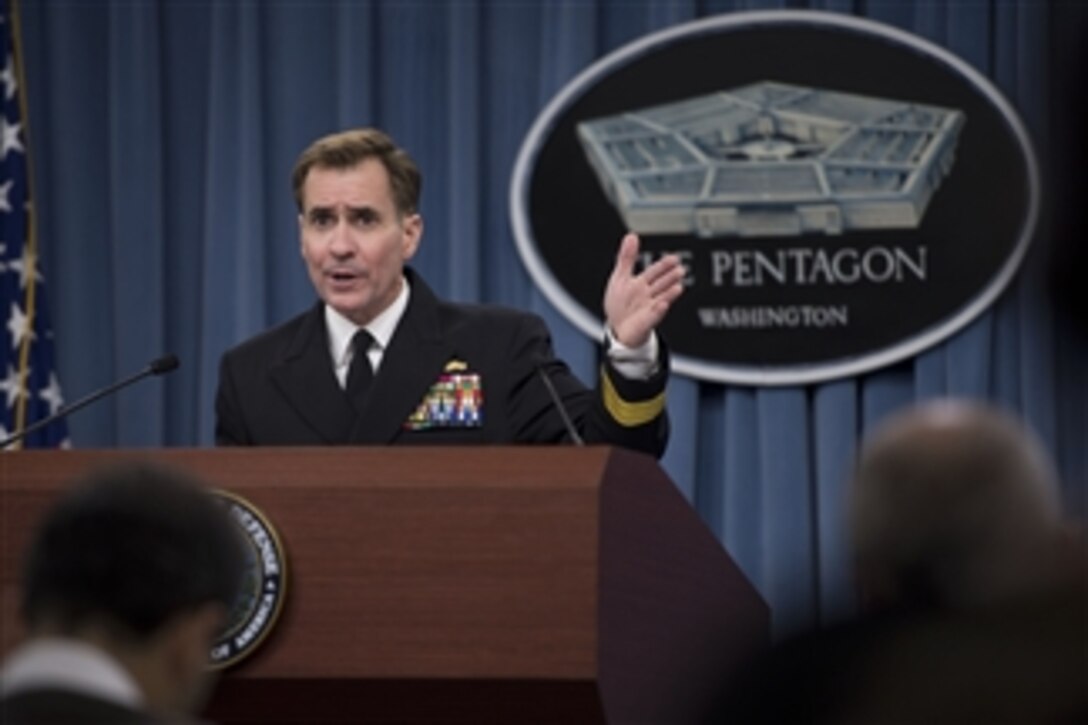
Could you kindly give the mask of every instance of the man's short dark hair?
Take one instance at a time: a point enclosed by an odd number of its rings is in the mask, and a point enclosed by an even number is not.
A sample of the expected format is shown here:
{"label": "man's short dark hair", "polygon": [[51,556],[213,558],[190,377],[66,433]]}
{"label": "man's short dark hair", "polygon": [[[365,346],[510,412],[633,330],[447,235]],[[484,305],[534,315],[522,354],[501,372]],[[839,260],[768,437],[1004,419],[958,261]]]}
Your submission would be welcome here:
{"label": "man's short dark hair", "polygon": [[385,133],[375,128],[360,128],[330,135],[317,139],[301,154],[296,162],[292,176],[293,190],[299,212],[304,212],[304,201],[303,188],[310,170],[314,168],[344,170],[353,168],[367,159],[373,158],[380,161],[388,173],[392,196],[398,213],[402,216],[417,213],[422,183],[421,173],[414,160]]}
{"label": "man's short dark hair", "polygon": [[119,635],[144,640],[175,616],[212,602],[230,608],[237,591],[244,559],[243,541],[225,508],[214,499],[195,478],[157,464],[131,463],[92,471],[48,512],[30,547],[24,564],[22,613],[31,630],[43,622],[73,634],[86,624],[105,625]]}

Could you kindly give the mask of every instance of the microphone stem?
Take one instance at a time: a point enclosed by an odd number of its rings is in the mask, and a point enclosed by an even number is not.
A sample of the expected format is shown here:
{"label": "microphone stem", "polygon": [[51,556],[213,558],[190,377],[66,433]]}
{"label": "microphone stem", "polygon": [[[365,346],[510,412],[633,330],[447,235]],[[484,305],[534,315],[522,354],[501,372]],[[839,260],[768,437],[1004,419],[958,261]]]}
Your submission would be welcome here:
{"label": "microphone stem", "polygon": [[0,450],[59,419],[63,418],[99,399],[139,380],[154,373],[153,370],[149,367],[109,386],[86,396],[66,406],[61,407],[55,413],[40,420],[7,437],[0,441]]}
{"label": "microphone stem", "polygon": [[578,432],[576,427],[570,418],[564,405],[549,376],[541,364],[536,368],[567,430],[568,434],[576,445],[580,446],[584,446],[585,442]]}

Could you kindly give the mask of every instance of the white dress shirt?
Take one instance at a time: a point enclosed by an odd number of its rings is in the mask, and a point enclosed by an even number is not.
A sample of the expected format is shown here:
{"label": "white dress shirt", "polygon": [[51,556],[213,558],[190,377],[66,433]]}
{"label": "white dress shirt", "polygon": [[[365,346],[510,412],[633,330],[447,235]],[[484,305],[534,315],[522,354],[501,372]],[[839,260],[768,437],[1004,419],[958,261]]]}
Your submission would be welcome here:
{"label": "white dress shirt", "polygon": [[[354,354],[352,340],[359,326],[329,306],[325,305],[325,317],[329,343],[330,355],[334,365],[334,371],[342,389],[346,385],[346,380]],[[410,296],[410,285],[402,278],[401,290],[394,302],[365,327],[374,339],[368,353],[374,374],[378,372],[383,356],[396,329],[407,308]]]}
{"label": "white dress shirt", "polygon": [[43,638],[31,641],[12,652],[0,672],[0,696],[4,697],[24,691],[47,688],[72,691],[133,708],[140,708],[143,704],[143,696],[130,674],[111,657],[97,648],[76,640],[61,638]]}
{"label": "white dress shirt", "polygon": [[[648,341],[638,348],[631,348],[617,341],[606,324],[607,354],[611,363],[623,377],[633,380],[647,380],[657,371],[659,348],[656,333],[652,332]],[[347,377],[354,354],[352,339],[360,327],[330,306],[325,304],[325,319],[328,332],[329,350],[337,380],[342,388],[346,386]],[[410,295],[410,285],[402,278],[401,290],[394,302],[365,327],[374,339],[368,353],[373,371],[377,374],[385,351],[408,306]]]}

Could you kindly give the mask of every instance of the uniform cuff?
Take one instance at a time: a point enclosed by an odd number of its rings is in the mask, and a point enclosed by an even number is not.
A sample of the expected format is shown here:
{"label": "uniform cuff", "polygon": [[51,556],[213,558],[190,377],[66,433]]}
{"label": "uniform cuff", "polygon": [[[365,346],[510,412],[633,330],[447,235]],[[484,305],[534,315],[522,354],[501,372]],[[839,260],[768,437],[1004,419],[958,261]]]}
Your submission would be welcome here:
{"label": "uniform cuff", "polygon": [[658,372],[660,367],[659,358],[659,345],[656,333],[652,331],[648,340],[642,345],[636,348],[628,347],[614,337],[610,329],[606,324],[605,331],[605,341],[606,353],[611,364],[618,373],[629,380],[648,381]]}

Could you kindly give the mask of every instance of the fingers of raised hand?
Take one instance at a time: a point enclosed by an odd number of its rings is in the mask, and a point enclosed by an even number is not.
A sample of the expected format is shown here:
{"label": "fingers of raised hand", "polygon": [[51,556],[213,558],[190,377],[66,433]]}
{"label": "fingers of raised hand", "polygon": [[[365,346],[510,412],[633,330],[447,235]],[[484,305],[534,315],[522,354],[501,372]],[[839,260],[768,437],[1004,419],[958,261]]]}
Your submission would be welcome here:
{"label": "fingers of raised hand", "polygon": [[679,258],[674,255],[667,255],[650,266],[640,275],[654,296],[658,295],[681,283],[685,275],[685,271]]}
{"label": "fingers of raised hand", "polygon": [[632,275],[635,264],[638,256],[640,243],[639,238],[635,233],[628,233],[622,240],[617,254],[614,274],[621,274]]}

